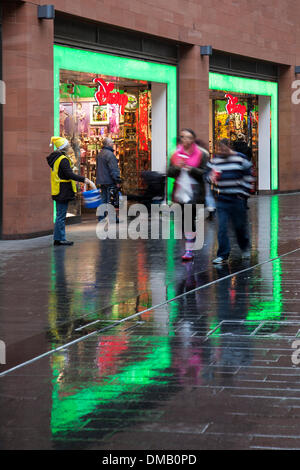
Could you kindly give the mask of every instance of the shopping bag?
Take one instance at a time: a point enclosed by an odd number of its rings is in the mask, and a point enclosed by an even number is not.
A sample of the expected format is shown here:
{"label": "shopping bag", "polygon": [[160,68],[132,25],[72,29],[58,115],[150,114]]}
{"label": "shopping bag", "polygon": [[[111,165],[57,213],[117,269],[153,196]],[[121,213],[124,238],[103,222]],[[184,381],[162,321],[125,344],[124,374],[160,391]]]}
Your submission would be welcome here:
{"label": "shopping bag", "polygon": [[176,189],[174,195],[174,201],[183,204],[191,203],[193,198],[193,192],[191,179],[188,173],[188,169],[182,168],[179,176],[176,182]]}

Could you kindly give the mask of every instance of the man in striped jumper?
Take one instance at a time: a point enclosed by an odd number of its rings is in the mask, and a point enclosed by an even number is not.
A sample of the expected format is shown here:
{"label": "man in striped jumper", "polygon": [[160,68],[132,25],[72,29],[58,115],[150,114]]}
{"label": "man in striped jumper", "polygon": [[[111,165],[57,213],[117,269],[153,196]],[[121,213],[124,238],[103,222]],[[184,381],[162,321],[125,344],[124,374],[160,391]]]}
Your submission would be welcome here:
{"label": "man in striped jumper", "polygon": [[229,139],[222,139],[218,144],[217,153],[211,161],[207,165],[209,171],[207,174],[207,180],[213,184],[216,198],[218,222],[218,248],[217,257],[213,261],[214,264],[221,264],[227,261],[230,253],[230,243],[228,233],[228,226],[229,220],[231,220],[240,249],[244,258],[250,258],[250,244],[247,214],[247,199],[252,191],[253,187],[252,163],[243,154],[233,151],[230,147],[230,143]]}

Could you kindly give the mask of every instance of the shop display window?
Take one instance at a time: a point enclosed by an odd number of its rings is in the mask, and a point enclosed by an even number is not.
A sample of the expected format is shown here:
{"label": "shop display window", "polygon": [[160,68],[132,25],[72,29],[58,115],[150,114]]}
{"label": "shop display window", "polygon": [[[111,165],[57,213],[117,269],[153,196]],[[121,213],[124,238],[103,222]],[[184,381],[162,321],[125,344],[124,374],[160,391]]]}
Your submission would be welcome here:
{"label": "shop display window", "polygon": [[252,152],[252,161],[255,174],[258,175],[258,125],[259,119],[258,96],[232,92],[212,90],[210,94],[210,151],[211,155],[216,152],[216,146],[217,142],[224,138],[229,139],[232,144],[238,139],[242,133],[245,139]]}
{"label": "shop display window", "polygon": [[[151,111],[152,107],[151,92],[151,86],[149,82],[82,72],[60,69],[60,135],[65,137],[70,141],[73,153],[74,170],[96,183],[96,158],[102,147],[104,137],[111,137],[114,142],[114,151],[119,163],[122,181],[122,189],[125,194],[134,193],[142,188],[141,171],[151,169]],[[79,215],[83,209],[80,192],[78,192],[76,201],[69,206],[69,215]],[[97,89],[104,103],[97,101]],[[110,90],[112,99],[108,99],[107,90]]]}

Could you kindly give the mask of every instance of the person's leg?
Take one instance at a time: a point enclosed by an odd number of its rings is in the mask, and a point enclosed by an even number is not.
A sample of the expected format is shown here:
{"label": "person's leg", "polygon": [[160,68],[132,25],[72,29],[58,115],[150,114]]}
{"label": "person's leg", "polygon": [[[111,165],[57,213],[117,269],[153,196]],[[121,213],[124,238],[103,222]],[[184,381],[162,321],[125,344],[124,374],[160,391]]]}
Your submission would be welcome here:
{"label": "person's leg", "polygon": [[205,204],[206,208],[209,213],[208,219],[211,220],[215,214],[216,210],[216,206],[215,199],[214,199],[210,184],[206,182],[205,185]]}
{"label": "person's leg", "polygon": [[[186,231],[184,232],[185,240],[185,252],[183,256],[182,257],[183,260],[188,261],[193,259],[194,257],[194,248],[196,233],[196,219],[197,211],[195,203],[194,205],[193,203],[192,208],[191,232]],[[184,218],[184,213],[183,216]]]}
{"label": "person's leg", "polygon": [[217,257],[225,260],[229,257],[230,251],[230,243],[228,233],[228,223],[229,219],[230,203],[222,201],[218,201],[217,204],[218,229],[218,245],[219,245],[217,253]]}
{"label": "person's leg", "polygon": [[[105,204],[109,203],[109,193],[108,189],[109,185],[100,185],[101,199],[103,204]],[[98,216],[98,220],[99,222],[103,220],[107,215],[107,213],[103,214],[105,215]]]}
{"label": "person's leg", "polygon": [[63,241],[66,239],[65,236],[65,223],[67,210],[68,206],[68,202],[60,202],[56,201],[56,219],[54,229],[54,233],[53,235],[54,241]]}
{"label": "person's leg", "polygon": [[117,186],[115,185],[110,185],[109,192],[110,190],[110,204],[114,207],[115,211],[115,217],[113,221],[114,222],[119,223],[119,190]]}
{"label": "person's leg", "polygon": [[245,200],[237,199],[234,205],[234,209],[232,211],[231,215],[233,226],[237,239],[238,244],[240,248],[243,252],[250,250],[250,240],[248,226],[247,209]]}

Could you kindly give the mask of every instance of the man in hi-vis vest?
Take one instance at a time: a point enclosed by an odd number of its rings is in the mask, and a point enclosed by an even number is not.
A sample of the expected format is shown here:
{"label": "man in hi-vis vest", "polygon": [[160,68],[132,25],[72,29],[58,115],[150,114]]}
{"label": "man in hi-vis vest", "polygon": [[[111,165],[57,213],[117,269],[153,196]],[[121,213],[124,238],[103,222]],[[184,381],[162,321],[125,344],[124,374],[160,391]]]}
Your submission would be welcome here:
{"label": "man in hi-vis vest", "polygon": [[54,229],[54,245],[73,245],[73,241],[67,241],[65,237],[65,224],[68,205],[68,202],[74,199],[77,191],[75,180],[90,185],[96,190],[96,186],[87,178],[75,174],[72,170],[73,165],[72,161],[68,155],[70,149],[70,145],[67,139],[60,137],[52,137],[50,147],[53,143],[57,149],[47,157],[47,161],[51,169],[51,187],[52,199],[56,201],[56,219]]}

